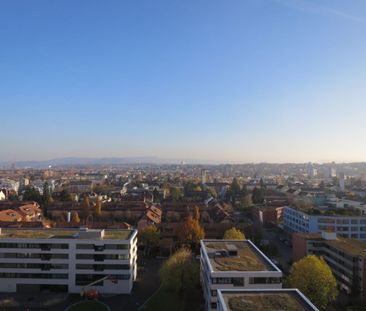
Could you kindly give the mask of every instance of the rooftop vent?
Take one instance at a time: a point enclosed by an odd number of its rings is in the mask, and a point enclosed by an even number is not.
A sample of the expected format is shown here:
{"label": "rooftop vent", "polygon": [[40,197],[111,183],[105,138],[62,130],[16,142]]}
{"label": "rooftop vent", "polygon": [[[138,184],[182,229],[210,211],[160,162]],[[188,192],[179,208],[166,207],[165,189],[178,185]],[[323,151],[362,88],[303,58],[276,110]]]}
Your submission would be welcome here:
{"label": "rooftop vent", "polygon": [[337,235],[336,232],[330,232],[322,231],[322,238],[326,240],[335,240],[337,239]]}
{"label": "rooftop vent", "polygon": [[228,255],[231,256],[238,256],[238,250],[236,246],[232,244],[228,244],[227,247]]}
{"label": "rooftop vent", "polygon": [[85,227],[81,227],[79,231],[78,238],[87,239],[100,239],[104,237],[104,229],[101,230],[97,229],[89,229]]}
{"label": "rooftop vent", "polygon": [[229,255],[227,250],[223,249],[222,250],[218,250],[214,252],[214,257],[228,257]]}

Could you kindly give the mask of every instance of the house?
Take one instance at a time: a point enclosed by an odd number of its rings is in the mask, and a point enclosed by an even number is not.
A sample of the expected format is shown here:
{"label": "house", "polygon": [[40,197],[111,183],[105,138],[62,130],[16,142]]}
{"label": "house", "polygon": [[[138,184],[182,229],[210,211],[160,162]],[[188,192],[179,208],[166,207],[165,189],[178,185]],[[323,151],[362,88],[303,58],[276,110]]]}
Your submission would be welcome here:
{"label": "house", "polygon": [[138,222],[138,229],[140,230],[146,226],[149,225],[157,225],[161,223],[162,211],[160,208],[154,205],[148,207],[145,213],[140,219]]}
{"label": "house", "polygon": [[23,221],[37,221],[41,220],[42,216],[42,211],[39,206],[36,202],[35,202],[27,204],[23,205],[22,205],[17,208],[17,212],[22,216]]}
{"label": "house", "polygon": [[21,214],[16,211],[15,211],[11,209],[8,209],[0,211],[0,222],[19,222],[23,219]]}

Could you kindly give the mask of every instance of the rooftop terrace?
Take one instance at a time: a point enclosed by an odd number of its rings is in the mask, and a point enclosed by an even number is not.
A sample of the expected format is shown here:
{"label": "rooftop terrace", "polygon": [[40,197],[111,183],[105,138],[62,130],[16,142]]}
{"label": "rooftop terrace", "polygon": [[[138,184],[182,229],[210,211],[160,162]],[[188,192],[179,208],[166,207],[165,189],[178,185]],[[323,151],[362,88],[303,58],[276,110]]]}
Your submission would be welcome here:
{"label": "rooftop terrace", "polygon": [[253,244],[248,241],[207,240],[206,240],[203,243],[209,257],[212,268],[215,272],[222,271],[275,271],[275,269],[261,252],[256,249]]}
{"label": "rooftop terrace", "polygon": [[[133,231],[131,230],[104,230],[104,235],[102,234],[102,230],[84,229],[64,229],[58,228],[60,229],[0,229],[0,239],[11,238],[28,239],[97,239],[101,239],[106,240],[111,239],[128,240]],[[96,238],[96,234],[98,235]]]}
{"label": "rooftop terrace", "polygon": [[273,290],[265,291],[261,290],[255,291],[223,291],[221,292],[227,311],[255,311],[259,310],[264,311],[317,311],[317,308],[310,303],[299,291],[286,289],[282,290]]}

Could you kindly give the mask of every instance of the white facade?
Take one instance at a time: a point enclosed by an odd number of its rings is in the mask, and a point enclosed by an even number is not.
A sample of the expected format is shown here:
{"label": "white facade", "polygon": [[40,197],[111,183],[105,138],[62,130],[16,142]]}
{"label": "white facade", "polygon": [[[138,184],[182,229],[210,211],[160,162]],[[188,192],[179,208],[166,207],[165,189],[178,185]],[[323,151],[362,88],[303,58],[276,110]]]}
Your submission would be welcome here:
{"label": "white facade", "polygon": [[315,215],[307,214],[306,212],[289,207],[285,207],[283,214],[283,224],[286,231],[293,232],[303,232],[314,233],[324,231],[336,232],[340,236],[346,238],[351,238],[366,241],[366,216],[329,215]]}
{"label": "white facade", "polygon": [[[94,289],[100,293],[115,294],[130,293],[137,273],[137,230],[92,230],[84,228],[79,230],[71,229],[26,229],[22,230],[2,229],[0,236],[0,292],[40,291],[44,288],[58,290],[73,293],[80,293],[85,290]],[[105,277],[109,277],[90,287],[86,285]]]}
{"label": "white facade", "polygon": [[[232,289],[236,288],[245,289],[258,289],[265,288],[269,289],[282,288],[282,272],[249,240],[201,240],[201,275],[200,275],[205,301],[205,308],[209,311],[217,309],[217,289]],[[250,256],[263,265],[263,269],[251,269],[251,267],[245,267],[246,261],[241,252],[241,246],[246,249],[246,252],[250,252]],[[241,264],[241,268],[231,269],[230,262],[227,266],[217,267],[216,264],[221,258],[226,262],[231,259]],[[216,245],[214,249],[210,245]],[[239,252],[234,252],[236,248]]]}

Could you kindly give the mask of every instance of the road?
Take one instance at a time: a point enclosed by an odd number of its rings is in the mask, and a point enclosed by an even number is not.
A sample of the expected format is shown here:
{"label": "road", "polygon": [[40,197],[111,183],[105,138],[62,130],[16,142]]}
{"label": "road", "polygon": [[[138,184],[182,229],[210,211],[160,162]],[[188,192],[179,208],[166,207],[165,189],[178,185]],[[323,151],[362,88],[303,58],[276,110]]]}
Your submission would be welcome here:
{"label": "road", "polygon": [[278,255],[272,258],[282,265],[282,269],[285,274],[287,274],[290,268],[289,262],[292,260],[292,247],[286,245],[282,242],[280,240],[280,234],[272,230],[265,229],[264,231],[263,229],[263,239],[268,240],[271,244],[276,246],[278,250]]}

